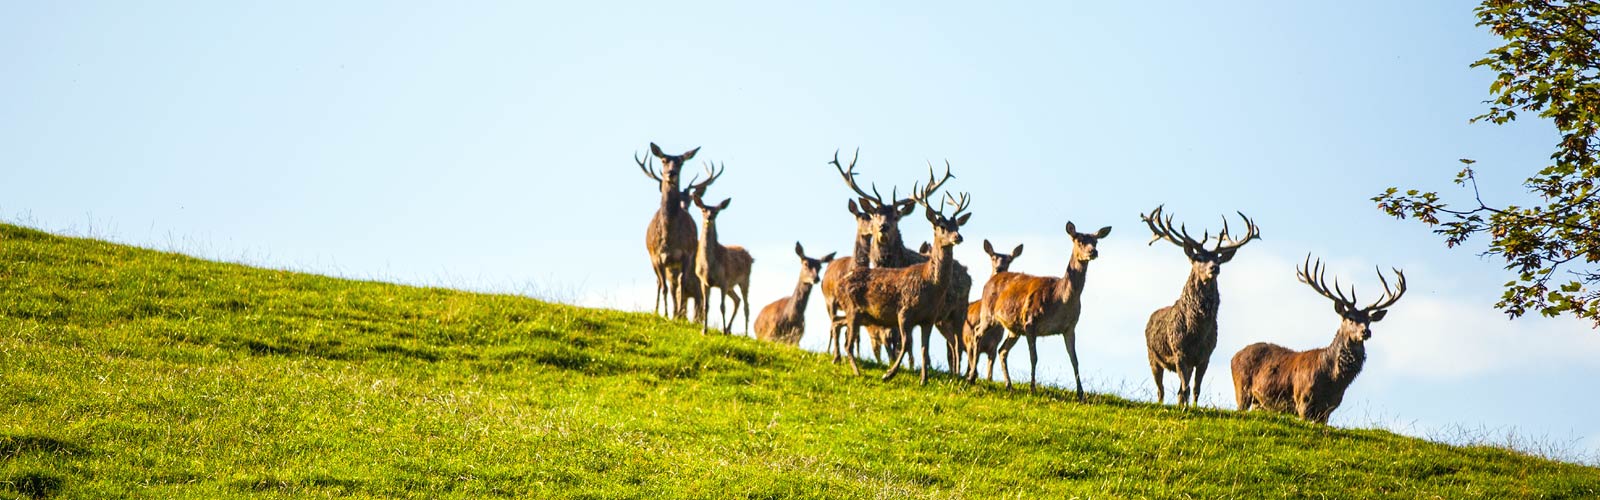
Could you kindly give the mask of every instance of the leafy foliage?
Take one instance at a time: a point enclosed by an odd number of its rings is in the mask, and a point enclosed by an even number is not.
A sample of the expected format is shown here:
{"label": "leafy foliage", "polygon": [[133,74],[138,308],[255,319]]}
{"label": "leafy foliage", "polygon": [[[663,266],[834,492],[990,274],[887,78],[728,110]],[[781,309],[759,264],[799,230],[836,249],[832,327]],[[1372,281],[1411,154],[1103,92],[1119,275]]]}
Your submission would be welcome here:
{"label": "leafy foliage", "polygon": [[1475,234],[1486,233],[1491,238],[1486,254],[1502,256],[1517,278],[1507,283],[1498,307],[1514,318],[1532,310],[1549,317],[1567,314],[1592,320],[1600,328],[1600,214],[1595,184],[1600,175],[1600,136],[1600,24],[1600,3],[1592,1],[1488,0],[1476,9],[1479,23],[1507,41],[1472,66],[1493,69],[1498,75],[1490,87],[1489,111],[1472,119],[1501,125],[1517,119],[1518,112],[1533,113],[1556,124],[1561,136],[1549,164],[1523,183],[1540,201],[1536,206],[1491,206],[1480,197],[1471,159],[1460,160],[1467,166],[1456,175],[1455,183],[1473,188],[1474,200],[1463,208],[1445,203],[1436,192],[1392,188],[1373,198],[1381,210],[1400,219],[1411,218],[1432,226],[1451,248],[1463,244]]}

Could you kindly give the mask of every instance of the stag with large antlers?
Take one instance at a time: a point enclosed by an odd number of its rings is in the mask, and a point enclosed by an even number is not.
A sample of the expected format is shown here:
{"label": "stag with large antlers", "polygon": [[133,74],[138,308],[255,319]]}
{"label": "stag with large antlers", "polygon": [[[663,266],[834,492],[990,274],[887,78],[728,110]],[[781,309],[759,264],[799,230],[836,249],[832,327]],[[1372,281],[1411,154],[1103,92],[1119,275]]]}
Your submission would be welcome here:
{"label": "stag with large antlers", "polygon": [[[842,352],[854,357],[859,332],[848,331],[842,307],[843,301],[841,290],[845,277],[856,266],[870,267],[875,264],[880,267],[903,267],[907,264],[885,265],[892,263],[883,255],[875,251],[879,247],[873,242],[882,235],[898,232],[898,222],[900,218],[911,213],[916,204],[911,200],[896,200],[897,193],[892,193],[891,202],[886,203],[873,184],[870,195],[855,182],[859,153],[857,149],[847,168],[840,161],[837,149],[834,158],[828,163],[835,167],[847,185],[858,196],[847,204],[857,223],[855,241],[857,250],[852,256],[839,259],[836,264],[830,265],[823,278],[822,287],[824,302],[831,319],[829,348],[837,362]],[[889,336],[887,328],[868,326],[866,330],[872,340],[874,355],[880,362],[879,347]],[[874,257],[884,256],[883,262],[874,262]],[[846,344],[852,350],[844,351]]]}
{"label": "stag with large antlers", "polygon": [[[970,350],[980,356],[988,355],[987,372],[987,379],[992,381],[994,364],[998,354],[998,349],[1005,336],[1005,330],[997,324],[991,324],[983,331],[976,330],[977,323],[981,316],[982,300],[969,303],[960,346],[963,350],[960,354],[965,355],[969,346],[975,345],[976,349]],[[990,258],[992,267],[992,275],[1007,272],[1012,263],[1023,252],[1023,245],[1019,244],[1011,253],[995,252],[991,243],[985,238],[984,250]],[[974,370],[978,359],[974,357],[967,360]],[[958,362],[953,367],[960,366]]]}
{"label": "stag with large antlers", "polygon": [[657,281],[657,291],[655,305],[657,314],[669,314],[675,318],[682,319],[687,309],[684,275],[691,272],[694,264],[697,242],[695,223],[687,211],[689,190],[708,187],[716,178],[711,178],[699,183],[692,181],[689,189],[679,190],[683,164],[695,156],[699,148],[692,149],[680,155],[667,155],[656,144],[650,143],[651,154],[662,162],[659,173],[649,165],[650,157],[641,160],[636,153],[635,162],[644,174],[657,182],[661,195],[661,202],[647,229],[646,243],[653,271]]}
{"label": "stag with large antlers", "polygon": [[797,242],[794,250],[801,263],[801,270],[799,282],[790,296],[777,300],[763,308],[757,317],[755,325],[756,337],[761,340],[797,345],[804,332],[804,314],[813,286],[819,282],[823,266],[834,260],[834,253],[830,253],[820,258],[807,257],[801,244]]}
{"label": "stag with large antlers", "polygon": [[1257,407],[1280,412],[1292,412],[1304,420],[1326,423],[1330,415],[1341,403],[1345,392],[1362,369],[1366,358],[1365,343],[1371,336],[1370,323],[1383,320],[1388,310],[1405,292],[1407,287],[1405,275],[1398,269],[1392,269],[1398,280],[1393,290],[1381,270],[1377,270],[1385,292],[1371,305],[1358,308],[1358,300],[1353,285],[1349,298],[1345,297],[1336,279],[1330,288],[1324,277],[1325,270],[1320,259],[1313,264],[1308,254],[1305,264],[1297,268],[1298,279],[1332,302],[1342,320],[1331,344],[1327,347],[1298,352],[1271,343],[1256,343],[1242,349],[1232,358],[1232,369],[1237,401],[1241,412]]}
{"label": "stag with large antlers", "polygon": [[[721,291],[721,306],[724,332],[729,332],[732,319],[737,317],[741,303],[744,305],[746,334],[749,330],[749,311],[748,290],[753,258],[743,247],[721,245],[715,222],[719,214],[729,206],[731,199],[725,199],[717,205],[706,205],[703,200],[705,187],[696,187],[691,196],[692,201],[702,212],[702,230],[699,240],[694,272],[700,283],[701,300],[699,304],[699,312],[703,335],[708,332],[708,322],[710,289],[714,287]],[[707,164],[708,178],[715,179],[721,175],[721,169],[713,169]],[[734,302],[731,317],[727,305],[730,294]]]}
{"label": "stag with large antlers", "polygon": [[[1081,314],[1081,302],[1089,263],[1098,256],[1097,243],[1112,231],[1109,225],[1092,234],[1078,233],[1074,224],[1069,221],[1064,228],[1073,243],[1072,255],[1063,277],[1042,277],[1010,272],[995,274],[983,288],[981,315],[974,328],[981,332],[997,324],[1005,329],[1007,337],[999,348],[998,354],[1007,389],[1012,386],[1007,362],[1010,351],[1020,337],[1026,337],[1030,353],[1030,390],[1035,390],[1038,354],[1036,340],[1039,336],[1062,335],[1073,369],[1078,399],[1083,402],[1084,398],[1075,346],[1075,333]],[[976,363],[971,363],[967,372],[967,381],[975,381],[977,374]],[[977,343],[966,346],[969,359],[976,359]]]}
{"label": "stag with large antlers", "polygon": [[1217,329],[1220,298],[1217,279],[1221,265],[1232,260],[1239,249],[1251,241],[1260,238],[1259,229],[1251,219],[1239,212],[1246,225],[1246,233],[1239,239],[1230,234],[1227,219],[1223,217],[1223,227],[1213,247],[1207,248],[1206,243],[1211,238],[1208,230],[1198,241],[1188,234],[1184,226],[1173,227],[1173,216],[1163,214],[1164,207],[1159,206],[1148,215],[1140,215],[1154,235],[1149,244],[1164,240],[1180,247],[1191,263],[1191,271],[1179,297],[1174,304],[1156,310],[1149,318],[1145,332],[1148,358],[1156,386],[1158,403],[1164,400],[1163,376],[1166,371],[1177,372],[1180,383],[1176,400],[1180,407],[1198,402],[1201,384],[1217,341]]}
{"label": "stag with large antlers", "polygon": [[[934,181],[931,170],[928,186],[914,190],[913,200],[924,207],[926,218],[933,227],[935,249],[930,261],[903,268],[868,268],[857,263],[847,277],[842,288],[843,306],[847,319],[847,331],[854,332],[863,325],[889,328],[901,340],[892,362],[882,379],[889,380],[895,375],[904,357],[914,346],[911,333],[913,328],[921,327],[922,339],[920,383],[926,383],[929,358],[927,343],[935,323],[945,316],[946,295],[951,284],[954,265],[952,248],[963,241],[958,229],[972,217],[967,211],[970,199],[965,193],[958,198],[948,195],[945,203],[956,207],[955,212],[947,216],[943,212],[943,206],[937,211],[927,202],[945,181]],[[849,356],[852,369],[859,374],[854,356]],[[848,346],[847,351],[854,352],[854,346]]]}

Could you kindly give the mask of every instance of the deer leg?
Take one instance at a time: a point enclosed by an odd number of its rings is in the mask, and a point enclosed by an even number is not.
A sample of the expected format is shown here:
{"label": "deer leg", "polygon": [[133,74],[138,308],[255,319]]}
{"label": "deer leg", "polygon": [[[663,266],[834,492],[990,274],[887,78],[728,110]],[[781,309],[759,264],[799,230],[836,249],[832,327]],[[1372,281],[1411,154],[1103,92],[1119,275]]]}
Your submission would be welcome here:
{"label": "deer leg", "polygon": [[1038,356],[1036,342],[1037,337],[1034,335],[1027,335],[1027,342],[1030,354],[1030,393],[1036,392],[1036,372]]}
{"label": "deer leg", "polygon": [[664,271],[663,267],[652,262],[652,270],[656,279],[656,295],[654,303],[655,315],[662,315],[662,302],[666,297],[665,284],[666,286]]}
{"label": "deer leg", "polygon": [[1020,338],[1008,331],[1007,336],[1000,347],[998,353],[1000,359],[1002,375],[1005,381],[1005,386],[1008,390],[1012,388],[1012,382],[1009,376],[1008,360],[1010,351]]}
{"label": "deer leg", "polygon": [[[852,370],[855,376],[860,376],[860,371],[854,353],[858,340],[853,336],[848,339],[849,343],[850,355],[847,357]],[[851,313],[847,315],[847,332],[854,332],[858,326],[858,319],[856,314]]]}
{"label": "deer leg", "polygon": [[[994,380],[993,376],[995,360],[995,355],[992,353],[988,355],[987,366],[987,377],[988,381],[993,382]],[[973,359],[973,364],[974,376],[976,369],[976,358]]]}
{"label": "deer leg", "polygon": [[[743,308],[744,328],[743,335],[750,335],[750,316],[749,307],[750,301],[748,298],[748,284],[741,284],[736,303],[736,308],[742,304]],[[803,317],[803,310],[800,315]]]}
{"label": "deer leg", "polygon": [[699,299],[698,310],[702,327],[702,335],[707,334],[708,330],[709,314],[709,300],[707,300],[710,295],[711,287],[708,280],[702,280],[701,291],[701,298]]}
{"label": "deer leg", "polygon": [[1157,392],[1157,403],[1160,404],[1164,403],[1164,392],[1163,379],[1164,371],[1155,358],[1151,356],[1149,361]]}
{"label": "deer leg", "polygon": [[902,319],[898,324],[897,328],[891,331],[891,335],[901,340],[900,345],[893,351],[893,360],[886,372],[882,377],[882,381],[888,381],[896,374],[903,360],[907,359],[908,349],[910,342],[910,334],[906,327],[905,323]]}
{"label": "deer leg", "polygon": [[673,267],[669,264],[663,264],[666,280],[664,285],[666,294],[665,301],[665,305],[669,311],[669,316],[673,319],[682,319],[683,311],[681,307],[682,301],[681,287],[682,287],[680,271],[675,271]]}
{"label": "deer leg", "polygon": [[1075,331],[1067,331],[1063,336],[1066,347],[1073,370],[1077,396],[1080,403],[1085,402],[1086,400],[1079,374],[1079,365],[1075,350]]}
{"label": "deer leg", "polygon": [[920,350],[922,359],[922,364],[920,372],[919,384],[926,385],[927,378],[927,374],[930,364],[929,343],[933,329],[933,324],[929,323],[920,326],[922,335],[921,340],[922,341]]}
{"label": "deer leg", "polygon": [[1198,401],[1201,393],[1201,383],[1208,367],[1209,359],[1202,359],[1196,364],[1195,369],[1193,385],[1191,393],[1192,401],[1192,405],[1198,405]]}
{"label": "deer leg", "polygon": [[1180,384],[1177,396],[1179,407],[1189,406],[1191,393],[1191,380],[1193,368],[1188,361],[1180,358],[1177,368]]}

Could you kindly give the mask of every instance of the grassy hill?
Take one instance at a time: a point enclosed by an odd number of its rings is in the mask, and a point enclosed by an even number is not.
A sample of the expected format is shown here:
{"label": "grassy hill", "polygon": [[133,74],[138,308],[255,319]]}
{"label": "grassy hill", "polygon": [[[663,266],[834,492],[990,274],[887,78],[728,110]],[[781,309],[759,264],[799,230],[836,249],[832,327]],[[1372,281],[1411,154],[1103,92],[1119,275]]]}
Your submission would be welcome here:
{"label": "grassy hill", "polygon": [[1099,395],[1080,405],[1066,392],[1009,393],[988,384],[969,386],[941,377],[921,388],[908,376],[884,385],[873,376],[854,377],[817,354],[732,337],[699,335],[697,329],[639,314],[584,309],[519,298],[337,279],[226,264],[0,225],[0,497],[217,497],[221,496],[606,497],[1028,497],[1593,498],[1600,494],[1600,471],[1486,447],[1453,447],[1376,431],[1331,429],[1270,415],[1208,410],[1182,411]]}

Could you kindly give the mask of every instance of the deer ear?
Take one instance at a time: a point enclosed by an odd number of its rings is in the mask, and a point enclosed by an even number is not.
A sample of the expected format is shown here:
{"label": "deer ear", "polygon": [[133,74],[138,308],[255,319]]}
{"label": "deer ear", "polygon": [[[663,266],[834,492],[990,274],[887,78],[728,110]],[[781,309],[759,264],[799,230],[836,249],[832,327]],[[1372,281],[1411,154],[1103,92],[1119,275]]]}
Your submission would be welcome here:
{"label": "deer ear", "polygon": [[1019,257],[1023,251],[1023,244],[1019,244],[1014,250],[1011,257],[1015,258]]}
{"label": "deer ear", "polygon": [[690,150],[682,155],[682,161],[686,163],[687,162],[694,157],[700,148],[696,146],[696,148]]}
{"label": "deer ear", "polygon": [[914,201],[908,200],[903,203],[904,207],[899,209],[899,215],[902,217],[909,215],[912,213],[916,205]]}
{"label": "deer ear", "polygon": [[663,157],[667,156],[655,143],[651,142],[650,147],[652,154],[658,157]]}
{"label": "deer ear", "polygon": [[983,241],[983,248],[986,253],[992,256],[995,255],[993,248],[989,240],[985,239]]}
{"label": "deer ear", "polygon": [[1073,236],[1074,239],[1076,239],[1075,223],[1068,221],[1065,227],[1065,230],[1068,234]]}
{"label": "deer ear", "polygon": [[1387,310],[1379,310],[1370,314],[1370,322],[1376,322],[1380,321],[1387,315]]}
{"label": "deer ear", "polygon": [[1343,316],[1347,311],[1343,303],[1338,301],[1334,301],[1334,308],[1337,314]]}
{"label": "deer ear", "polygon": [[717,206],[718,210],[722,210],[727,209],[731,201],[731,198],[726,199]]}
{"label": "deer ear", "polygon": [[919,247],[918,252],[922,254],[927,254],[932,251],[932,247],[931,243],[924,241]]}
{"label": "deer ear", "polygon": [[1219,253],[1218,258],[1218,263],[1226,263],[1232,260],[1237,252],[1237,248],[1235,249],[1226,250]]}
{"label": "deer ear", "polygon": [[801,243],[797,241],[795,248],[795,252],[800,258],[804,259],[805,257]]}
{"label": "deer ear", "polygon": [[821,258],[819,262],[825,263],[829,263],[833,261],[837,252],[833,252],[835,253],[830,253]]}
{"label": "deer ear", "polygon": [[973,214],[969,213],[961,216],[956,220],[956,224],[959,228],[959,226],[964,226],[970,219]]}
{"label": "deer ear", "polygon": [[1107,226],[1100,229],[1094,236],[1098,239],[1107,237],[1111,232],[1112,228],[1111,226]]}
{"label": "deer ear", "polygon": [[[929,208],[925,208],[925,216],[929,222],[938,222],[937,213],[933,209]],[[902,216],[909,214],[909,211],[902,213]]]}

